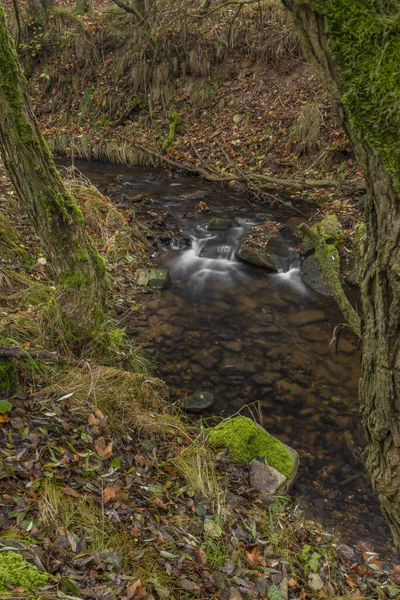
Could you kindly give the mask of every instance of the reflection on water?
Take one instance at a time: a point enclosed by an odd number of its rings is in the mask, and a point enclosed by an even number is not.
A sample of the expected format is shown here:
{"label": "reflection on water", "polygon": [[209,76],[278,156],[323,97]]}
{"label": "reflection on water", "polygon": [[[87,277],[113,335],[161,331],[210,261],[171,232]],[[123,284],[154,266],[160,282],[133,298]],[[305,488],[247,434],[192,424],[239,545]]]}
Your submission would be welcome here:
{"label": "reflection on water", "polygon": [[[357,389],[360,372],[357,340],[348,333],[340,340],[337,355],[329,344],[334,327],[343,320],[333,300],[316,295],[303,283],[299,271],[292,228],[296,221],[276,211],[272,216],[281,223],[281,242],[278,248],[280,272],[271,273],[240,261],[235,255],[240,239],[254,222],[261,222],[272,215],[270,207],[254,207],[238,196],[194,179],[171,177],[151,169],[130,169],[93,163],[79,163],[81,170],[103,189],[113,190],[113,200],[126,190],[151,194],[151,206],[140,210],[145,221],[147,212],[168,214],[168,223],[179,226],[190,241],[190,246],[182,249],[182,244],[174,242],[161,250],[158,261],[170,267],[172,283],[170,288],[147,303],[147,311],[142,321],[135,321],[143,347],[157,358],[160,374],[170,386],[173,399],[198,391],[212,390],[216,401],[215,413],[232,414],[248,403],[261,402],[264,427],[300,452],[301,464],[295,492],[306,500],[310,514],[327,526],[334,527],[351,543],[360,539],[372,541],[377,549],[389,548],[390,536],[363,468],[360,452],[364,442],[357,406]],[[211,216],[232,219],[232,226],[225,231],[210,231],[206,228]],[[198,199],[189,200],[188,194],[201,190],[207,194],[208,213],[197,213]]]}

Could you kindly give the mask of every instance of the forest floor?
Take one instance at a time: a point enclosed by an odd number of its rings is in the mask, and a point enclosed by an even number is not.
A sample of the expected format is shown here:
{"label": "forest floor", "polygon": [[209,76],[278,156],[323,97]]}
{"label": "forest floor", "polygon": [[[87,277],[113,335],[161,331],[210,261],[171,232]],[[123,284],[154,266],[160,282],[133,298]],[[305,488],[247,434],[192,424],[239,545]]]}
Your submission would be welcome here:
{"label": "forest floor", "polygon": [[[110,316],[98,343],[82,350],[80,367],[60,367],[31,359],[14,361],[20,377],[20,386],[0,402],[0,528],[0,551],[15,551],[52,575],[48,585],[41,593],[0,579],[0,598],[94,598],[100,600],[143,598],[211,598],[229,600],[268,598],[278,600],[317,598],[380,599],[400,596],[400,567],[381,560],[367,542],[351,549],[308,519],[303,509],[289,498],[278,498],[267,505],[248,484],[248,467],[233,464],[223,453],[217,454],[207,443],[201,422],[193,423],[168,403],[166,386],[154,376],[154,368],[126,336],[116,312],[142,313],[144,301],[130,275],[136,265],[148,264],[151,245],[130,214],[106,203],[86,214],[98,246],[105,257],[111,282]],[[133,74],[125,64],[118,79],[111,54],[90,66],[91,56],[86,55],[104,34],[105,3],[98,2],[93,13],[78,18],[67,12],[51,18],[44,37],[40,34],[38,54],[31,66],[30,92],[42,129],[56,152],[129,164],[141,161],[171,164],[140,149],[140,146],[187,167],[202,170],[215,177],[238,176],[240,189],[259,195],[277,194],[275,187],[262,188],[248,177],[255,173],[300,180],[305,178],[361,181],[362,176],[343,131],[338,126],[331,104],[308,64],[295,52],[268,67],[236,49],[207,76],[181,76],[154,86],[151,100],[126,83]],[[3,260],[1,277],[2,343],[15,344],[26,351],[45,349],[75,356],[48,328],[42,312],[53,287],[39,243],[25,218],[17,210],[13,191],[5,173],[0,172],[0,211],[10,218],[29,257],[16,256]],[[325,212],[335,212],[343,224],[349,244],[361,215],[354,205],[360,194],[333,188],[295,191],[315,205],[314,221]],[[104,243],[129,230],[140,252],[129,270],[114,245]],[[169,134],[173,111],[180,116],[169,150],[162,147]],[[61,52],[50,44],[56,34],[66,40]],[[131,26],[116,12],[122,31]],[[92,198],[88,185],[83,195]],[[116,28],[109,34],[119,40]]]}

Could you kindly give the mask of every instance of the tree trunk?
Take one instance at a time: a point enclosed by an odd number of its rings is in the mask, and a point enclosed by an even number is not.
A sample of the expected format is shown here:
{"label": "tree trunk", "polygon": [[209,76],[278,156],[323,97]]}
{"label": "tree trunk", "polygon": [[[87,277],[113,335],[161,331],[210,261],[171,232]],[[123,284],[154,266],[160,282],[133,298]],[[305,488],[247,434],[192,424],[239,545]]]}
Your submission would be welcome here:
{"label": "tree trunk", "polygon": [[[398,103],[400,88],[395,62],[390,63],[392,55],[398,57],[400,46],[399,37],[395,27],[398,10],[395,3],[367,0],[324,0],[282,0],[292,15],[306,53],[329,90],[337,106],[342,123],[352,142],[357,158],[364,169],[368,192],[365,208],[365,226],[359,264],[362,306],[361,332],[362,336],[362,376],[359,389],[361,413],[367,444],[364,456],[366,467],[379,498],[382,511],[390,525],[395,544],[400,546],[400,204],[399,200],[400,180],[400,155],[397,142],[400,114]],[[385,84],[381,84],[380,73]]]}
{"label": "tree trunk", "polygon": [[6,25],[4,11],[0,5],[0,151],[6,168],[23,208],[28,214],[59,285],[62,306],[74,330],[74,335],[80,333],[86,335],[95,325],[101,316],[106,289],[105,266],[86,231],[82,213],[71,196],[67,191],[41,133],[26,94],[24,77]]}

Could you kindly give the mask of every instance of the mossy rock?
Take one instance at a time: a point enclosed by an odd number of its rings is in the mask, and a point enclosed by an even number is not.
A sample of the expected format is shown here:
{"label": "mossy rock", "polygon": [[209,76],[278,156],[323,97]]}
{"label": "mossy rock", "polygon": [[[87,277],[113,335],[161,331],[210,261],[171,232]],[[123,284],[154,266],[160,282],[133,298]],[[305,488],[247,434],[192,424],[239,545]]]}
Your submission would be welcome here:
{"label": "mossy rock", "polygon": [[157,269],[150,269],[140,270],[138,274],[137,284],[141,286],[147,286],[155,290],[159,290],[164,289],[169,286],[171,281],[170,276],[168,269],[159,268]]}
{"label": "mossy rock", "polygon": [[207,227],[208,230],[225,230],[231,227],[231,222],[229,219],[217,218],[212,218],[208,224]]}
{"label": "mossy rock", "polygon": [[39,571],[37,567],[29,563],[18,553],[10,551],[0,552],[0,592],[6,592],[10,595],[10,590],[17,588],[24,588],[24,592],[33,592],[39,588],[45,586],[52,577],[49,573]]}
{"label": "mossy rock", "polygon": [[299,460],[298,453],[293,449],[284,444],[276,438],[272,436],[264,429],[260,426],[256,425],[250,418],[239,416],[224,421],[218,425],[209,432],[209,440],[218,448],[227,448],[229,456],[234,461],[240,463],[250,463],[253,459],[260,458],[265,458],[269,465],[273,467],[286,477],[291,484],[296,476]]}
{"label": "mossy rock", "polygon": [[343,230],[341,225],[335,214],[328,214],[312,228],[324,238],[326,242],[336,245],[342,243],[344,238]]}
{"label": "mossy rock", "polygon": [[301,263],[300,270],[301,275],[306,284],[313,290],[318,293],[325,296],[332,296],[332,292],[326,282],[324,276],[322,272],[319,264],[314,255],[315,254],[310,255]]}

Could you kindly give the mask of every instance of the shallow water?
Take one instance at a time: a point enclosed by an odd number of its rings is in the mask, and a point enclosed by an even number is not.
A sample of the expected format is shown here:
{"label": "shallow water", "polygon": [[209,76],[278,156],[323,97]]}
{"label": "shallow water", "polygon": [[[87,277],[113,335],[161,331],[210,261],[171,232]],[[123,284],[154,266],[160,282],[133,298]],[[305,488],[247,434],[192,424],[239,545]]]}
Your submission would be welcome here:
{"label": "shallow water", "polygon": [[[263,425],[272,433],[299,451],[302,460],[294,492],[308,505],[308,515],[339,532],[346,542],[371,541],[377,550],[386,552],[390,551],[390,535],[364,470],[360,454],[364,443],[357,405],[357,388],[360,370],[356,338],[346,331],[340,339],[338,353],[329,345],[335,326],[343,320],[333,300],[313,293],[300,278],[296,248],[298,241],[293,235],[294,227],[303,219],[294,213],[260,205],[255,206],[239,195],[193,178],[171,175],[163,171],[149,168],[129,168],[79,161],[77,167],[114,200],[129,204],[137,193],[147,193],[152,201],[135,204],[139,217],[150,226],[159,241],[154,260],[170,268],[172,283],[169,289],[148,301],[146,319],[135,323],[142,346],[156,358],[160,375],[170,386],[173,401],[185,394],[208,390],[214,394],[216,404],[213,413],[233,414],[247,404],[260,403]],[[238,260],[235,251],[242,236],[252,224],[262,222],[271,216],[281,224],[281,242],[278,250],[280,273],[271,273]],[[205,228],[210,218],[215,216],[232,219],[232,227],[225,231],[209,231]],[[199,198],[191,199],[186,195],[201,191],[207,194],[201,201],[209,208],[209,212],[199,212]],[[154,231],[154,222],[159,223],[159,231]],[[168,233],[169,228],[176,232],[172,238]]]}

